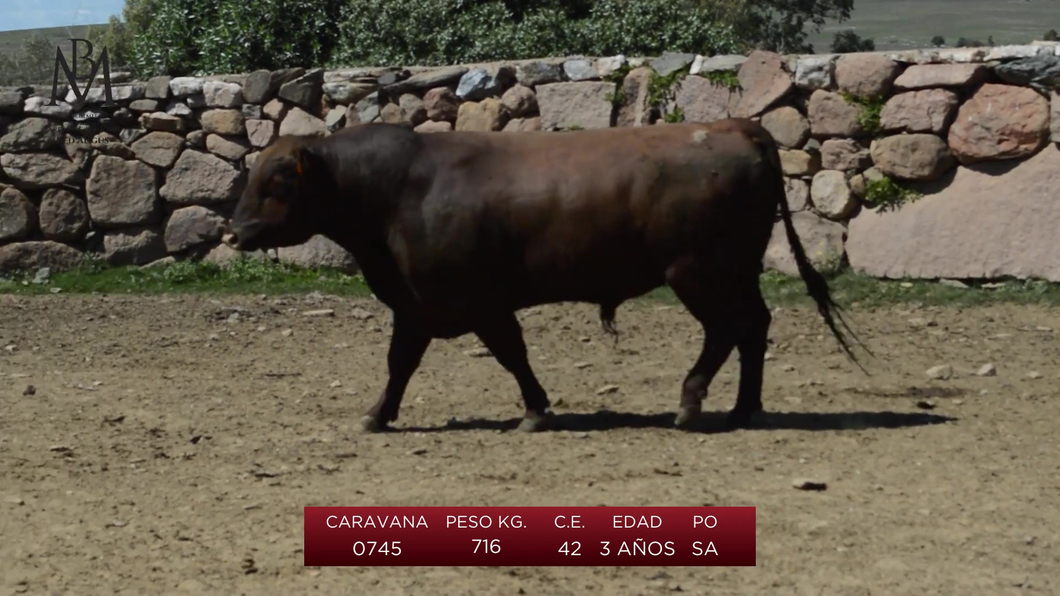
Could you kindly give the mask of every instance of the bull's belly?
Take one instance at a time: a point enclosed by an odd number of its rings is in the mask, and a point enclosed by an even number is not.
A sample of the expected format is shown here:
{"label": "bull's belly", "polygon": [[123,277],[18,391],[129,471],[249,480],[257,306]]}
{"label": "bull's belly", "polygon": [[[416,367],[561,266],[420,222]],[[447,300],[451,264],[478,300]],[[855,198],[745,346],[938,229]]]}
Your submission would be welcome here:
{"label": "bull's belly", "polygon": [[617,270],[589,270],[580,268],[571,270],[523,271],[518,274],[482,271],[466,276],[457,276],[411,284],[415,297],[412,302],[416,318],[436,337],[453,337],[473,331],[493,318],[522,309],[547,304],[579,302],[613,306],[651,291],[665,283],[664,272],[640,267]]}
{"label": "bull's belly", "polygon": [[507,300],[514,308],[524,308],[544,304],[564,302],[582,302],[606,305],[615,305],[644,294],[664,284],[665,279],[662,271],[640,270],[629,270],[604,276],[588,271],[576,272],[572,275],[530,275],[520,282],[504,288]]}

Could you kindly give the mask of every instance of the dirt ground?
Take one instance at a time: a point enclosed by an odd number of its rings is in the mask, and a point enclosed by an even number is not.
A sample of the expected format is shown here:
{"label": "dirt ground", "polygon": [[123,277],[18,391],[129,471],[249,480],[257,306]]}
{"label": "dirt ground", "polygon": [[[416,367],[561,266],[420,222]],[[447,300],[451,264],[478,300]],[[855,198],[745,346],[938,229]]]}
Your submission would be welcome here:
{"label": "dirt ground", "polygon": [[[50,295],[0,298],[0,594],[320,593],[409,594],[993,594],[1060,593],[1060,401],[1057,397],[1060,312],[1042,307],[920,308],[905,306],[852,312],[857,331],[877,356],[867,377],[846,361],[809,307],[776,310],[766,371],[764,428],[721,433],[721,415],[734,403],[738,365],[734,355],[713,384],[702,433],[671,430],[682,378],[698,353],[701,329],[682,308],[655,302],[628,303],[618,311],[619,344],[600,330],[594,307],[565,305],[527,311],[522,317],[532,360],[565,429],[534,435],[511,432],[522,413],[516,383],[492,358],[467,355],[478,346],[473,338],[434,343],[409,388],[396,433],[364,435],[357,421],[383,388],[390,315],[378,302],[328,297],[143,297]],[[302,508],[309,505],[752,505],[758,507],[757,568],[303,568]],[[823,493],[796,490],[796,477],[828,482]],[[953,378],[933,381],[925,372],[936,364],[953,366]],[[974,374],[985,363],[997,365],[995,377]],[[334,309],[334,316],[303,316],[314,309]]]}

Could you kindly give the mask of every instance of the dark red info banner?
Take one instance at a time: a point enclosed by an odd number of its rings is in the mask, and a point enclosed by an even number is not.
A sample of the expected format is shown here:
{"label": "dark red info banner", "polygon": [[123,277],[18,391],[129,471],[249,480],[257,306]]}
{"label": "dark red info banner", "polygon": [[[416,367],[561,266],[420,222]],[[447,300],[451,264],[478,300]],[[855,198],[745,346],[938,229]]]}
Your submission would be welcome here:
{"label": "dark red info banner", "polygon": [[754,507],[304,507],[304,565],[315,566],[756,566],[756,511]]}

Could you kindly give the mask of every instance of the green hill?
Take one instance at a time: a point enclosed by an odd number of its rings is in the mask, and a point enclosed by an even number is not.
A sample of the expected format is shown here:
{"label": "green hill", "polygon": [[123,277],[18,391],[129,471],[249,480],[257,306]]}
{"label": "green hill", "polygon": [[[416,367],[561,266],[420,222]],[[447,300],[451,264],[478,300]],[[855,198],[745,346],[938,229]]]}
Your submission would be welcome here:
{"label": "green hill", "polygon": [[991,35],[996,45],[1025,44],[1042,37],[1050,29],[1060,30],[1060,0],[855,0],[852,18],[841,24],[830,23],[819,33],[810,35],[808,40],[813,43],[816,53],[827,53],[834,34],[838,31],[852,29],[861,37],[874,39],[877,50],[890,50],[929,47],[933,36],[943,36],[950,47],[961,37],[986,42]]}
{"label": "green hill", "polygon": [[84,25],[65,27],[59,27],[5,31],[0,31],[0,54],[12,55],[20,51],[22,43],[36,35],[40,35],[50,40],[52,44],[63,48],[64,53],[69,52],[70,44],[69,40],[71,37],[78,38],[84,38],[89,29],[93,27],[105,27],[106,23],[97,25]]}

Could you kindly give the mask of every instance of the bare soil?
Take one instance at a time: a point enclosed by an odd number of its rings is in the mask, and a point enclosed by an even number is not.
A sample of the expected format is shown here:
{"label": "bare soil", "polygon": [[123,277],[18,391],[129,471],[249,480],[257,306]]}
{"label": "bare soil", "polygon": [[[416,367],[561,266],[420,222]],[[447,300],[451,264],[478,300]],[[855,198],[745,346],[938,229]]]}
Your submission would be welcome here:
{"label": "bare soil", "polygon": [[[366,436],[357,421],[383,388],[390,313],[378,302],[327,297],[51,296],[0,298],[0,594],[320,593],[369,594],[927,594],[1055,594],[1060,592],[1060,400],[1057,396],[1060,311],[1041,307],[920,308],[900,306],[852,312],[859,335],[878,356],[867,377],[846,361],[811,308],[785,308],[775,313],[766,373],[763,428],[722,433],[722,417],[735,401],[738,364],[734,355],[715,381],[705,407],[712,412],[699,433],[671,429],[682,379],[699,351],[701,328],[681,307],[646,301],[624,305],[618,312],[619,343],[601,330],[592,306],[566,305],[530,310],[521,316],[535,368],[554,403],[561,430],[532,435],[511,432],[522,413],[516,382],[491,358],[465,354],[478,347],[474,338],[434,342],[410,385],[396,432]],[[695,505],[756,505],[759,554],[755,568],[303,568],[302,507],[311,505]],[[793,488],[796,477],[825,481],[828,490],[814,493]],[[924,371],[936,365],[952,365],[954,377],[935,381]],[[973,374],[986,363],[996,364],[996,377]],[[334,316],[303,316],[317,309],[334,309]]]}

